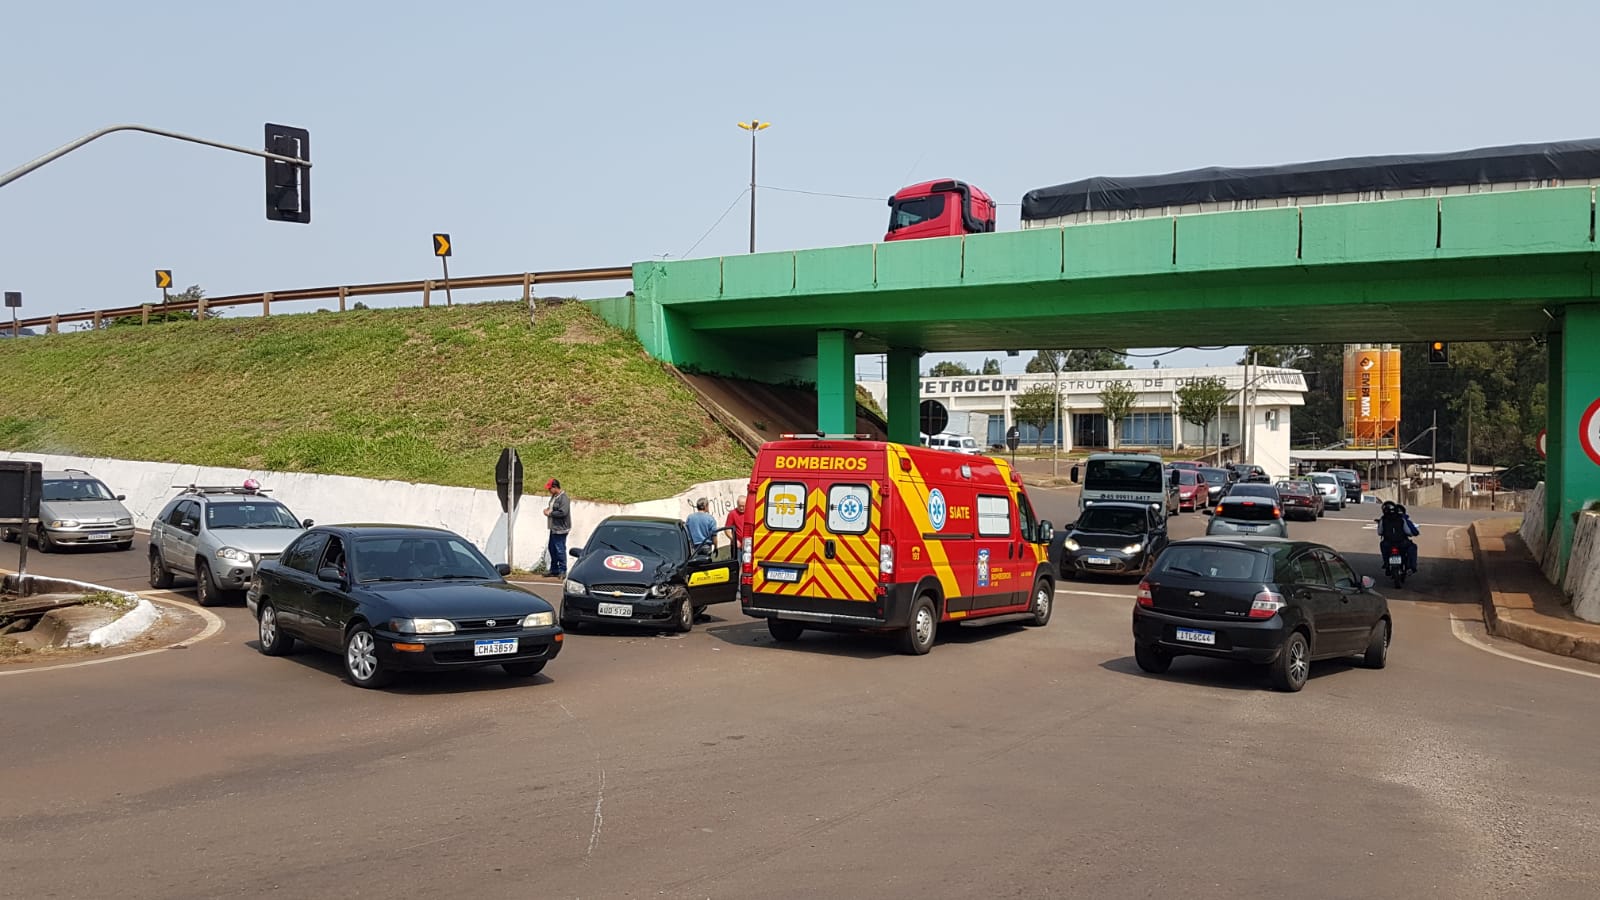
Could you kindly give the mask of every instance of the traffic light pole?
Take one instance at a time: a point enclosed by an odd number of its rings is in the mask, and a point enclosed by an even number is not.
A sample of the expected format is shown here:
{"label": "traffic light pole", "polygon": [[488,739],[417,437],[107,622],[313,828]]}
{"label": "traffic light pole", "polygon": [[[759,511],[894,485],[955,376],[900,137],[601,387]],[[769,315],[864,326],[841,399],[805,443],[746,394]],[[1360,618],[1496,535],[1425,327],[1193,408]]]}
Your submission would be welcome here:
{"label": "traffic light pole", "polygon": [[0,176],[0,188],[99,138],[116,132],[127,131],[141,132],[244,154],[278,162],[288,163],[308,169],[313,166],[309,161],[215,141],[162,129],[132,124],[120,124],[106,127],[86,135],[60,147]]}

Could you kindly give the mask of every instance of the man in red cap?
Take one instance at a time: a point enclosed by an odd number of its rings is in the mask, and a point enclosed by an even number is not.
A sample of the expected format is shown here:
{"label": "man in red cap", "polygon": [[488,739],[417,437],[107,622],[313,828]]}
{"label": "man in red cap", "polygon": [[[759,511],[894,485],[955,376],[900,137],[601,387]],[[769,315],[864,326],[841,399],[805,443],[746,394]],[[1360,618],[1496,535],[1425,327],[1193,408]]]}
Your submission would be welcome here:
{"label": "man in red cap", "polygon": [[548,523],[549,537],[547,550],[549,555],[548,576],[564,579],[567,569],[567,541],[571,528],[571,509],[570,498],[562,489],[559,480],[552,478],[546,482],[545,487],[551,498],[549,505],[543,511]]}

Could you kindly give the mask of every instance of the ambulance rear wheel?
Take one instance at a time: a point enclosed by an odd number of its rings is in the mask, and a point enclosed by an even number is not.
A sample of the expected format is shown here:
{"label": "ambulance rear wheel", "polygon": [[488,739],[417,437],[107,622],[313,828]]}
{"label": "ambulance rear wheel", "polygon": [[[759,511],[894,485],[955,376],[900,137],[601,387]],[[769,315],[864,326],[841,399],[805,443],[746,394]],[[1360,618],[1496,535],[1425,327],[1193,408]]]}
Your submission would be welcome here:
{"label": "ambulance rear wheel", "polygon": [[1025,624],[1037,627],[1048,625],[1053,609],[1053,587],[1048,581],[1040,580],[1035,586],[1033,599],[1030,611],[1034,617]]}
{"label": "ambulance rear wheel", "polygon": [[804,631],[804,627],[801,623],[774,618],[767,618],[767,624],[769,632],[775,641],[781,643],[793,642],[799,640]]}
{"label": "ambulance rear wheel", "polygon": [[900,640],[902,652],[912,655],[922,655],[927,653],[933,645],[936,636],[938,620],[932,597],[925,594],[916,599],[910,611],[908,626],[901,636]]}

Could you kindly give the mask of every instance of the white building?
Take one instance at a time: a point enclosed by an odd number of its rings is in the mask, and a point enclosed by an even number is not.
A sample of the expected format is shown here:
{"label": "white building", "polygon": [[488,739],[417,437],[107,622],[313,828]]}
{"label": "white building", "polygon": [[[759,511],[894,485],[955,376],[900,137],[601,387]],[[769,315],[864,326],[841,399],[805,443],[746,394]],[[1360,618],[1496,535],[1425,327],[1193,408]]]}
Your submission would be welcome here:
{"label": "white building", "polygon": [[[1194,380],[1220,376],[1234,393],[1217,420],[1209,424],[1209,447],[1239,445],[1243,436],[1241,421],[1250,429],[1250,459],[1276,478],[1290,474],[1290,418],[1292,407],[1304,405],[1305,381],[1300,370],[1257,366],[1249,369],[1249,390],[1241,392],[1246,382],[1246,366],[1177,369],[1144,369],[1092,372],[1068,372],[1060,374],[1065,449],[1104,449],[1110,446],[1107,422],[1098,395],[1109,381],[1127,381],[1138,396],[1130,414],[1118,424],[1118,449],[1151,449],[1158,452],[1201,447],[1202,429],[1178,416],[1178,388]],[[1023,446],[1053,443],[1054,424],[1042,429],[1013,421],[1012,400],[1035,385],[1052,385],[1057,376],[1046,374],[921,378],[920,397],[941,403],[948,411],[985,413],[988,417],[987,434],[973,435],[983,444],[1003,447],[1007,428],[1017,423]],[[861,383],[881,405],[886,405],[886,386],[882,381]]]}

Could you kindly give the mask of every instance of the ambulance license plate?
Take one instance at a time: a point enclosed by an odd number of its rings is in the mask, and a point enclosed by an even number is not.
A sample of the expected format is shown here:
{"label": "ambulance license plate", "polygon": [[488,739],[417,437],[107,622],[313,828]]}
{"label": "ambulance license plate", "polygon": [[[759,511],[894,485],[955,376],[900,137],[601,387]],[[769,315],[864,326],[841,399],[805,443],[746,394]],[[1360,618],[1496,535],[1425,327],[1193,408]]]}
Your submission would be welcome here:
{"label": "ambulance license plate", "polygon": [[633,614],[633,608],[631,604],[619,604],[602,602],[598,604],[598,614],[603,616],[624,617],[631,617]]}
{"label": "ambulance license plate", "polygon": [[770,581],[794,583],[799,581],[800,571],[796,569],[780,568],[769,568],[764,569],[766,579]]}
{"label": "ambulance license plate", "polygon": [[1215,633],[1211,631],[1179,628],[1174,632],[1177,640],[1193,643],[1211,645],[1215,644]]}
{"label": "ambulance license plate", "polygon": [[478,640],[474,641],[474,657],[500,655],[507,655],[516,654],[518,647],[518,641],[515,637],[508,639],[498,639]]}

